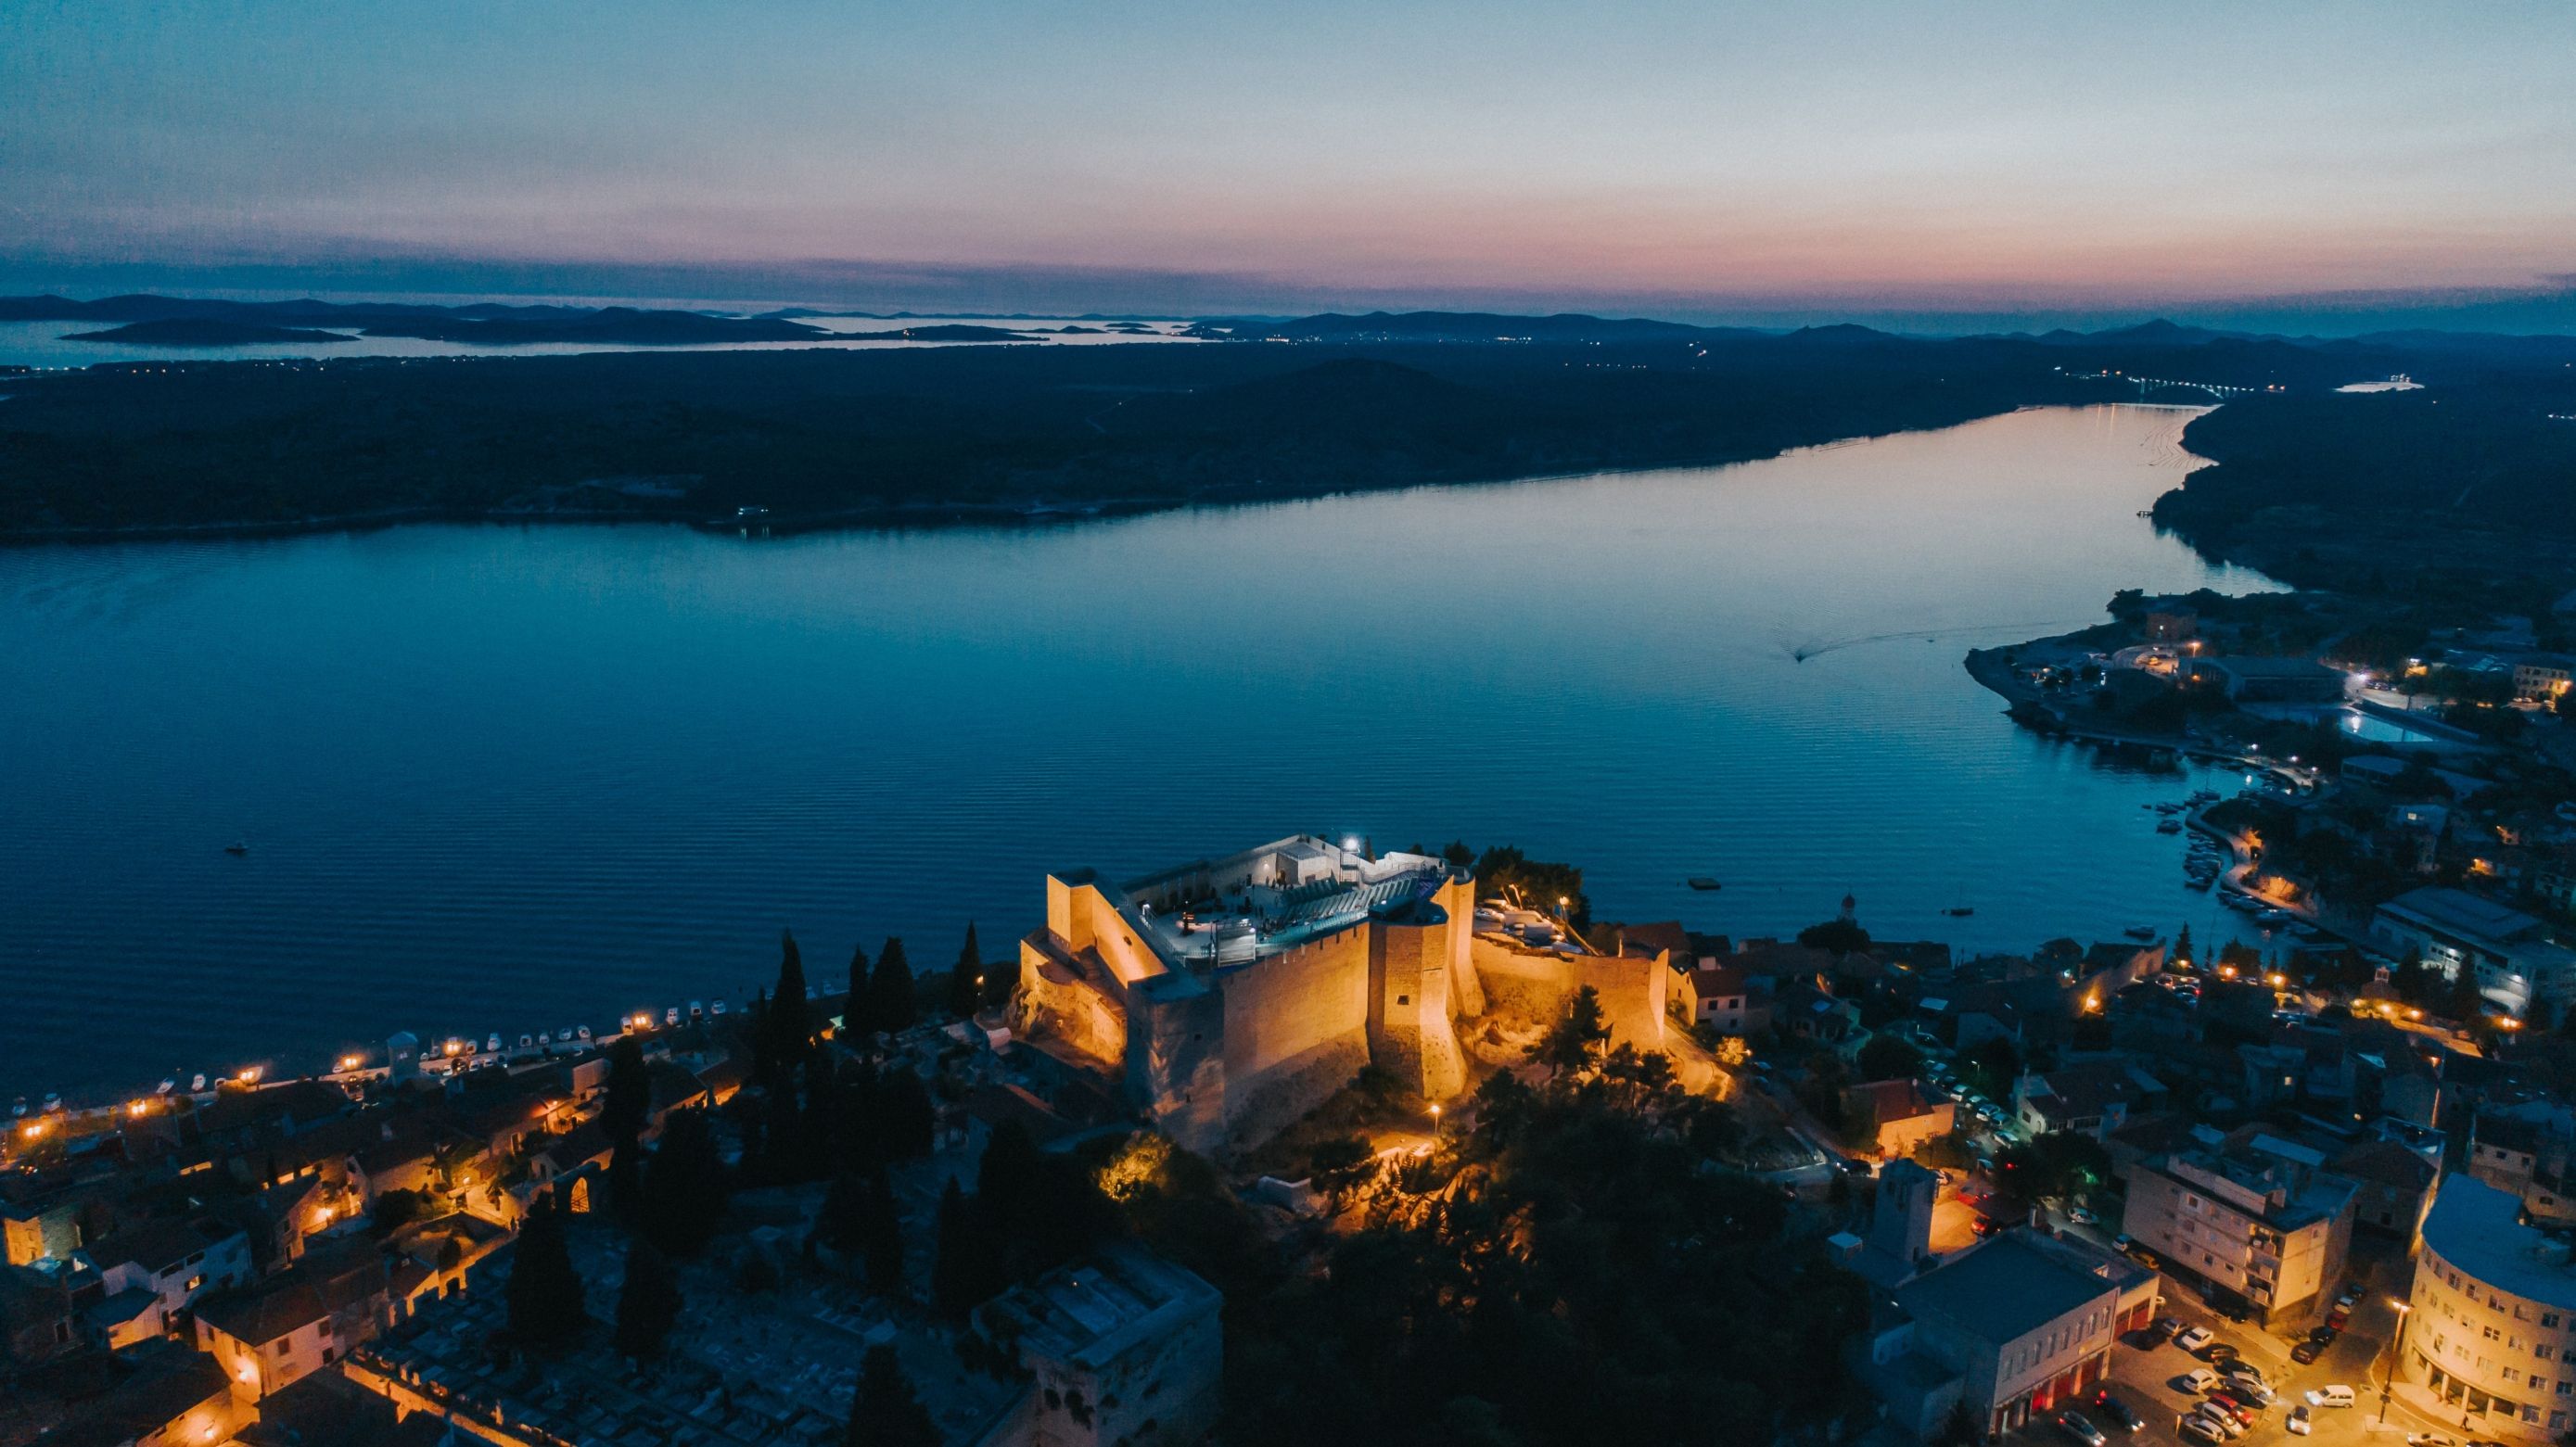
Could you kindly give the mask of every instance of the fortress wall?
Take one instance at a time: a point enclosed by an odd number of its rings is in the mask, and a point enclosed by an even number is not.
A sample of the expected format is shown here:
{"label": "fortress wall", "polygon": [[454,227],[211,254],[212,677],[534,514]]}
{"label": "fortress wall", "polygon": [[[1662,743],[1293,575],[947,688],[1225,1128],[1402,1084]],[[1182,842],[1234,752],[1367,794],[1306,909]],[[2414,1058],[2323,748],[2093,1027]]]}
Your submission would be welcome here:
{"label": "fortress wall", "polygon": [[1120,1002],[1081,978],[1059,983],[1049,978],[1050,958],[1036,943],[1022,940],[1020,982],[1014,1007],[1014,1028],[1033,1037],[1052,1037],[1114,1068],[1125,1058],[1128,1036],[1127,1018]]}
{"label": "fortress wall", "polygon": [[1670,975],[1667,951],[1651,957],[1580,957],[1569,960],[1570,989],[1586,984],[1593,986],[1600,998],[1612,1045],[1629,1044],[1642,1052],[1665,1049],[1665,1011]]}
{"label": "fortress wall", "polygon": [[1191,981],[1174,981],[1179,988],[1168,993],[1146,986],[1135,994],[1124,1055],[1126,1088],[1132,1101],[1142,1102],[1156,1128],[1185,1148],[1205,1153],[1224,1146],[1229,1105],[1226,1008],[1220,993]]}
{"label": "fortress wall", "polygon": [[1395,1073],[1416,1091],[1436,1099],[1453,1095],[1465,1086],[1464,1058],[1451,1027],[1448,1000],[1448,959],[1453,926],[1445,921],[1432,924],[1381,924],[1373,930],[1369,1014],[1369,1040],[1372,1062]]}
{"label": "fortress wall", "polygon": [[1664,1049],[1664,1017],[1669,971],[1662,954],[1652,958],[1559,955],[1551,952],[1521,951],[1481,935],[1471,941],[1472,960],[1491,1008],[1543,1023],[1561,1018],[1576,988],[1588,984],[1598,993],[1613,1045],[1627,1043],[1642,1051]]}
{"label": "fortress wall", "polygon": [[1433,899],[1447,915],[1450,925],[1447,936],[1448,978],[1448,1005],[1453,1018],[1473,1018],[1483,1015],[1487,1007],[1481,980],[1476,968],[1471,947],[1475,901],[1473,878],[1455,877],[1443,885]]}
{"label": "fortress wall", "polygon": [[1229,1134],[1251,1140],[1300,1116],[1347,1083],[1369,1060],[1370,925],[1362,923],[1217,976],[1213,984],[1222,1001],[1223,1052]]}
{"label": "fortress wall", "polygon": [[1048,928],[1074,952],[1094,947],[1119,980],[1130,983],[1168,971],[1158,956],[1138,938],[1107,896],[1094,884],[1070,885],[1050,874],[1047,881],[1048,905]]}

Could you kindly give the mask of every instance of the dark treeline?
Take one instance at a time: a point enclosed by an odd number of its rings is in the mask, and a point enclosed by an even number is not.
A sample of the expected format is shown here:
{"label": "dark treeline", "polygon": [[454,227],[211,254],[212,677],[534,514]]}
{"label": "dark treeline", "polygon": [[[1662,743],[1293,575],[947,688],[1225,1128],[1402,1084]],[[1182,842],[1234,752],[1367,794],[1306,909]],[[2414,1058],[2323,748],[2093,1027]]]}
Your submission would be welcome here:
{"label": "dark treeline", "polygon": [[224,526],[297,528],[330,520],[602,514],[704,519],[759,505],[780,525],[1163,505],[1754,457],[1838,438],[1945,425],[2027,404],[2134,399],[2135,385],[2085,374],[2125,368],[2241,385],[2326,386],[2408,364],[2400,351],[2223,339],[2164,346],[2134,338],[1909,340],[1852,326],[1775,335],[1709,330],[1505,344],[1414,341],[600,354],[554,357],[104,365],[78,373],[13,376],[0,416],[0,534]]}

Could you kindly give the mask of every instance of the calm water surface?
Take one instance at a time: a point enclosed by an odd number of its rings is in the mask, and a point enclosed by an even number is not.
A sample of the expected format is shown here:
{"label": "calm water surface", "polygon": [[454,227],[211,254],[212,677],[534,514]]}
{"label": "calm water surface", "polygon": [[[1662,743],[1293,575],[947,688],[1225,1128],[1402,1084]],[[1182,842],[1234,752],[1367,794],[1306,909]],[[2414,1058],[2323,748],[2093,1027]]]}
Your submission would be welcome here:
{"label": "calm water surface", "polygon": [[2239,919],[2180,886],[2180,845],[2143,808],[2205,781],[2126,770],[2016,729],[1959,667],[1966,649],[2096,621],[2114,588],[2267,587],[2259,576],[2208,566],[2134,515],[2187,470],[2176,410],[2041,410],[1738,466],[1357,496],[1027,531],[943,531],[747,541],[674,528],[425,527],[291,539],[0,551],[0,1092],[109,1089],[258,1060],[290,1065],[391,1032],[527,1032],[695,998],[745,998],[791,924],[825,980],[857,940],[904,934],[917,967],[944,967],[971,917],[995,958],[1040,918],[1042,871],[1091,863],[1115,877],[1304,829],[1368,835],[1381,847],[1506,842],[1584,864],[1598,913],[1747,934],[1788,932],[1830,914],[1848,890],[1873,931],[2000,950],[2148,924],[2219,937]]}

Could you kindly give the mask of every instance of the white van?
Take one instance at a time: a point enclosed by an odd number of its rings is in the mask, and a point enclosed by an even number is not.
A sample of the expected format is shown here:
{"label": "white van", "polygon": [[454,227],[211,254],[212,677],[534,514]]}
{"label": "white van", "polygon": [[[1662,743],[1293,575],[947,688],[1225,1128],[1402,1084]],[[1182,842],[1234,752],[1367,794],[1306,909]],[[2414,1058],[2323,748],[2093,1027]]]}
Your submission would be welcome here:
{"label": "white van", "polygon": [[2305,1394],[2309,1403],[2317,1407],[2334,1408],[2350,1408],[2356,1405],[2356,1393],[2350,1385],[2332,1384],[2310,1390]]}

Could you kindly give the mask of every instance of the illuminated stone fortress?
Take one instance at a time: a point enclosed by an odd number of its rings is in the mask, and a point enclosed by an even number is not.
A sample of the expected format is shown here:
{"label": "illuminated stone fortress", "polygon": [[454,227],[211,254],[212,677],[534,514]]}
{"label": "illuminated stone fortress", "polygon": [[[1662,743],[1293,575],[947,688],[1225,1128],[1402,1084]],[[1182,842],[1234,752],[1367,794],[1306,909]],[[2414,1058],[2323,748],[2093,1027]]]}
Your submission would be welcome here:
{"label": "illuminated stone fortress", "polygon": [[1455,1022],[1477,1018],[1499,1003],[1517,1019],[1550,1019],[1579,983],[1599,989],[1616,1039],[1647,1049],[1662,1045],[1665,962],[1661,957],[1603,958],[1546,915],[1490,903],[1480,911],[1471,874],[1434,857],[1399,852],[1379,855],[1305,834],[1107,887],[1088,869],[1048,876],[1046,926],[1024,937],[1014,1027],[1037,1044],[1115,1077],[1129,1101],[1183,1147],[1220,1152],[1254,1144],[1305,1113],[1374,1063],[1432,1101],[1458,1094],[1469,1078]]}

